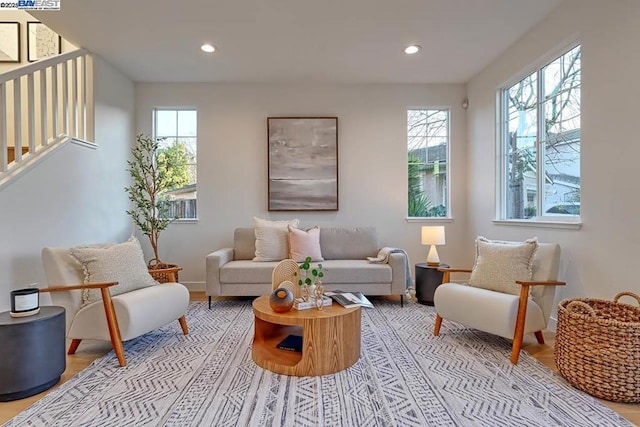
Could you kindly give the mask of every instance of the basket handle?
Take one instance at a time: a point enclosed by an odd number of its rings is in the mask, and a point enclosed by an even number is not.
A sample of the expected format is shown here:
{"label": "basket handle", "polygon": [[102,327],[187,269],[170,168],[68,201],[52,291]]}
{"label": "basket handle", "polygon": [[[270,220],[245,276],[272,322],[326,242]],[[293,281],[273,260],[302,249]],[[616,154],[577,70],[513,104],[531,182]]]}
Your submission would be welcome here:
{"label": "basket handle", "polygon": [[572,301],[567,304],[566,308],[568,311],[577,312],[582,312],[588,314],[593,317],[595,317],[596,313],[594,309],[589,305],[581,301]]}
{"label": "basket handle", "polygon": [[623,296],[630,296],[634,298],[638,303],[640,306],[640,296],[632,292],[626,291],[622,292],[621,292],[616,295],[613,300],[616,303],[618,303],[619,298],[621,298]]}

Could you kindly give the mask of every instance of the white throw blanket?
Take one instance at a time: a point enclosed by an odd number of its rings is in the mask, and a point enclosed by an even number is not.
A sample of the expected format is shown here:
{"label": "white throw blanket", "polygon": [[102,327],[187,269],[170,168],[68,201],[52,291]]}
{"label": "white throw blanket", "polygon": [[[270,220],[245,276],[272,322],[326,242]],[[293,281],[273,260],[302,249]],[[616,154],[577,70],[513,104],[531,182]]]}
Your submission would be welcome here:
{"label": "white throw blanket", "polygon": [[403,249],[390,247],[383,247],[378,253],[376,257],[367,257],[368,261],[372,263],[388,263],[391,253],[400,253],[404,254],[405,258],[406,282],[406,289],[408,290],[413,287],[413,283],[412,279],[410,263],[408,254]]}

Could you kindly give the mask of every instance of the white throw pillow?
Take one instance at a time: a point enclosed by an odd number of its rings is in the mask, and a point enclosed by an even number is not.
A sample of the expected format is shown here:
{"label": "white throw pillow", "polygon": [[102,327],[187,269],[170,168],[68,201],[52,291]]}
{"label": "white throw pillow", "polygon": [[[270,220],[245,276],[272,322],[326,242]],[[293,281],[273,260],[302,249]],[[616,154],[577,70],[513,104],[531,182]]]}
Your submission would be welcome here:
{"label": "white throw pillow", "polygon": [[322,256],[320,244],[320,230],[318,226],[316,226],[306,231],[298,229],[289,225],[288,228],[289,250],[289,257],[297,262],[304,262],[307,257],[311,257],[312,261],[316,262],[325,260]]}
{"label": "white throw pillow", "polygon": [[[70,255],[81,263],[84,271],[84,283],[112,282],[117,281],[118,285],[110,287],[110,294],[113,296],[150,286],[157,285],[156,281],[150,276],[139,241],[133,235],[129,240],[123,243],[110,245],[102,247],[90,246],[70,248]],[[101,293],[99,289],[84,289],[82,293],[82,306],[101,300]]]}
{"label": "white throw pillow", "polygon": [[516,280],[526,281],[531,280],[533,261],[538,245],[536,238],[527,240],[523,242],[493,241],[480,236],[476,240],[476,258],[469,282],[471,286],[477,287],[509,294],[519,295],[521,286],[515,283]]}
{"label": "white throw pillow", "polygon": [[270,221],[254,217],[254,228],[256,241],[255,243],[256,251],[253,260],[258,262],[267,261],[279,261],[288,258],[289,251],[288,242],[288,224],[297,228],[299,224],[299,220],[295,219],[287,221]]}

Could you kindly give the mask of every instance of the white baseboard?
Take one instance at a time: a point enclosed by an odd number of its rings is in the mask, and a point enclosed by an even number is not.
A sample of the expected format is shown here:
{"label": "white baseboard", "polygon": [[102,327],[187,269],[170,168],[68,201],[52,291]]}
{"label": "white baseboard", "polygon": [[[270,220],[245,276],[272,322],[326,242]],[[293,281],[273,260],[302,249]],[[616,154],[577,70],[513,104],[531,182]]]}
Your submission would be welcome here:
{"label": "white baseboard", "polygon": [[548,323],[547,327],[547,331],[548,330],[555,333],[557,328],[557,318],[551,316]]}
{"label": "white baseboard", "polygon": [[206,288],[206,283],[204,282],[190,282],[180,281],[180,283],[187,287],[190,292],[204,292]]}

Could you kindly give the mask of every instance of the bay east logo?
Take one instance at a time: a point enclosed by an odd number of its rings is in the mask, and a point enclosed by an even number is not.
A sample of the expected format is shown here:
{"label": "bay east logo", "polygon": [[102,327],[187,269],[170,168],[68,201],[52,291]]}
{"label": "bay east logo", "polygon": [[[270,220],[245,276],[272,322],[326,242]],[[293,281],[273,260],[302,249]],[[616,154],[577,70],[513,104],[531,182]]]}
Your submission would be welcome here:
{"label": "bay east logo", "polygon": [[18,9],[41,10],[60,10],[60,0],[19,0],[15,3]]}

